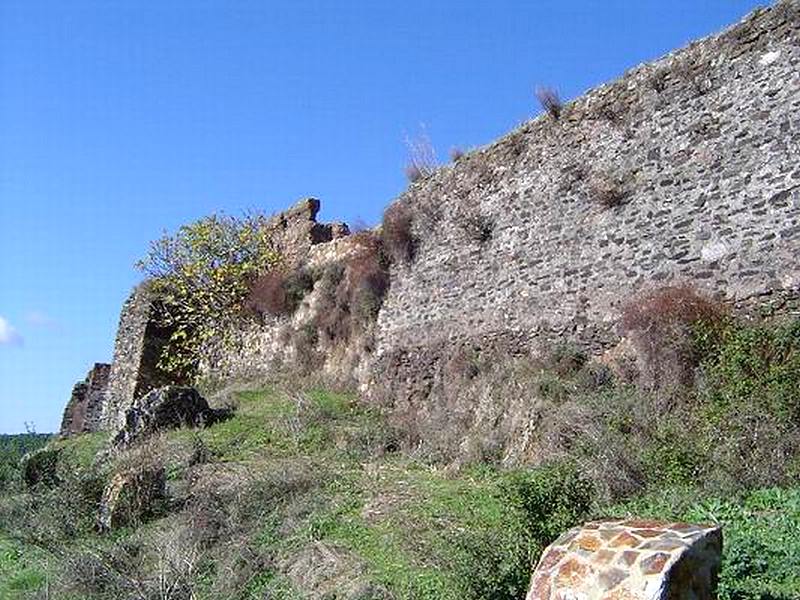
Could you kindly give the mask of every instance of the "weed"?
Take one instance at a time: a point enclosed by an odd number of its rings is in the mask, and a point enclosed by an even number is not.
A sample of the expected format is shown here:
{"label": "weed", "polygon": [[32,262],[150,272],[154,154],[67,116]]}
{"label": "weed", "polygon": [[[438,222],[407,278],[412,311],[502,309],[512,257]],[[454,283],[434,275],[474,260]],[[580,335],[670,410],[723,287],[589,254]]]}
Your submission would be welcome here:
{"label": "weed", "polygon": [[563,110],[563,104],[558,94],[554,89],[547,87],[536,87],[535,94],[543,110],[551,117],[555,120],[557,120],[561,117]]}
{"label": "weed", "polygon": [[644,292],[624,308],[621,323],[622,332],[630,337],[637,351],[637,360],[643,385],[650,389],[691,385],[698,359],[693,340],[693,327],[705,322],[713,330],[726,314],[722,306],[687,285],[660,287]]}
{"label": "weed", "polygon": [[245,309],[256,315],[270,315],[277,316],[293,314],[305,296],[314,287],[314,280],[310,272],[304,268],[298,268],[288,272],[276,270],[261,274],[252,283],[245,301]]}
{"label": "weed", "polygon": [[436,152],[423,125],[421,131],[417,136],[413,138],[407,135],[405,139],[409,154],[409,162],[406,167],[405,171],[408,178],[412,183],[428,177],[434,173],[437,167]]}
{"label": "weed", "polygon": [[626,194],[622,182],[618,179],[602,174],[596,174],[589,180],[589,189],[590,195],[597,203],[606,208],[612,208],[624,204],[626,198]]}
{"label": "weed", "polygon": [[419,241],[412,229],[413,223],[413,216],[407,202],[395,202],[384,211],[381,233],[382,242],[389,256],[394,262],[407,263],[412,261],[416,253]]}

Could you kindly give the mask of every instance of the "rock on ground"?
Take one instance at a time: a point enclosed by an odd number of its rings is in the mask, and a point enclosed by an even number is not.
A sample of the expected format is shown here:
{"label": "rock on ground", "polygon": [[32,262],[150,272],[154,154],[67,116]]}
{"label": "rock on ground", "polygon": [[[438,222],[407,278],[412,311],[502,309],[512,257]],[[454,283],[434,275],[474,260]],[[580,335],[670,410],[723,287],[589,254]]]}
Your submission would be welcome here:
{"label": "rock on ground", "polygon": [[167,386],[153,390],[136,400],[126,412],[124,423],[113,436],[113,445],[118,448],[127,447],[161,430],[173,429],[183,426],[202,426],[221,420],[228,412],[211,409],[206,401],[196,389],[189,387]]}

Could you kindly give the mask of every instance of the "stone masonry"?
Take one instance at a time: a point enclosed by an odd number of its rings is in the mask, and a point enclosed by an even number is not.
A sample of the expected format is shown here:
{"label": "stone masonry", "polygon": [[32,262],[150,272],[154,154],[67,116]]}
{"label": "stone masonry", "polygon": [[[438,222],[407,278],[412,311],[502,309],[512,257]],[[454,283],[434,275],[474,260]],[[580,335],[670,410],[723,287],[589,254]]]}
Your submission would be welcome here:
{"label": "stone masonry", "polygon": [[[163,348],[169,338],[171,332],[159,326],[156,318],[157,302],[145,282],[134,290],[122,308],[115,344],[114,356],[108,380],[107,400],[104,404],[101,419],[103,429],[116,430],[124,424],[126,412],[135,401],[152,390],[166,385],[186,383],[172,381],[157,365]],[[319,199],[306,198],[287,210],[272,217],[265,226],[273,246],[289,267],[306,261],[312,248],[316,245],[340,239],[348,235],[348,227],[342,223],[318,223],[316,219],[320,206]],[[262,355],[239,355],[238,350],[234,362],[261,361]],[[216,366],[224,357],[216,359],[219,350],[209,347],[207,362]],[[259,339],[271,338],[269,331],[260,330]]]}
{"label": "stone masonry", "polygon": [[[622,307],[641,291],[668,285],[686,285],[731,305],[736,313],[770,305],[774,314],[800,315],[800,0],[789,0],[755,12],[730,29],[639,67],[565,105],[558,119],[544,113],[494,143],[470,152],[414,184],[395,203],[412,217],[413,256],[392,266],[391,284],[378,317],[375,348],[363,387],[371,401],[379,401],[409,429],[447,449],[484,421],[497,431],[530,432],[526,407],[516,415],[487,402],[489,420],[482,420],[479,406],[448,395],[448,360],[465,352],[476,360],[493,362],[498,357],[544,355],[559,344],[570,343],[598,356],[622,342],[617,327]],[[428,422],[447,424],[431,432]],[[448,419],[429,419],[446,412]]]}
{"label": "stone masonry", "polygon": [[614,325],[621,305],[642,288],[684,282],[735,303],[760,302],[782,293],[797,299],[800,275],[800,2],[792,0],[755,12],[730,30],[694,43],[650,64],[638,66],[616,81],[593,90],[566,106],[558,121],[544,114],[494,143],[469,153],[409,188],[396,202],[405,203],[414,216],[413,234],[418,238],[416,257],[393,271],[391,288],[380,315],[378,355],[435,341],[432,336],[453,339],[503,333],[577,338],[596,351],[615,343]]}
{"label": "stone masonry", "polygon": [[153,296],[146,284],[142,284],[133,291],[122,308],[115,344],[114,356],[110,372],[108,386],[108,398],[102,414],[102,428],[114,430],[123,423],[126,410],[131,406],[134,400],[151,390],[171,383],[170,379],[157,367],[161,351],[169,338],[170,332],[159,326],[154,317],[157,309]]}
{"label": "stone masonry", "polygon": [[722,533],[720,527],[642,520],[607,520],[588,523],[567,532],[545,550],[533,574],[527,600],[575,599],[588,600],[711,600],[716,597],[716,584],[721,563]]}
{"label": "stone masonry", "polygon": [[107,401],[107,389],[110,370],[110,365],[103,363],[95,363],[84,380],[75,384],[70,400],[65,408],[59,433],[62,436],[98,431],[101,427],[101,419],[103,408]]}
{"label": "stone masonry", "polygon": [[[615,82],[599,87],[564,107],[559,120],[543,114],[494,143],[473,151],[409,188],[398,200],[412,212],[416,251],[412,260],[392,266],[391,285],[379,314],[373,355],[350,367],[366,390],[392,366],[402,365],[403,379],[395,394],[399,399],[431,378],[429,364],[418,368],[408,357],[436,348],[443,357],[461,344],[491,352],[493,340],[512,341],[517,354],[537,351],[539,346],[568,338],[598,353],[619,341],[615,326],[622,304],[643,288],[685,282],[740,307],[772,301],[782,310],[798,312],[800,281],[800,0],[786,0],[769,9],[758,10],[724,33],[704,39],[652,63],[636,67]],[[153,308],[145,287],[137,289],[123,308],[109,383],[109,400],[103,417],[106,425],[118,421],[133,399],[164,383],[153,368],[166,332],[158,331],[151,318]],[[317,223],[319,201],[310,197],[269,221],[271,239],[290,267],[341,248],[347,225]],[[266,371],[288,352],[281,326],[266,322],[248,332],[229,348],[210,348],[203,373],[213,375],[219,366],[228,375]]]}

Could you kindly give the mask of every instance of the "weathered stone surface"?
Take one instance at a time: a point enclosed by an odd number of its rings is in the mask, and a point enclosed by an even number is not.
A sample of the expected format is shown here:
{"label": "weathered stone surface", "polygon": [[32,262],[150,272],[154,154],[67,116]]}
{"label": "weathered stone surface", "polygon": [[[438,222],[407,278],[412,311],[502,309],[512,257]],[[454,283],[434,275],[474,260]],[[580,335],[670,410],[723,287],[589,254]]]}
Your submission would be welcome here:
{"label": "weathered stone surface", "polygon": [[[419,240],[414,261],[393,267],[391,285],[379,315],[376,352],[365,388],[380,389],[378,396],[394,398],[405,422],[424,429],[425,417],[448,403],[444,373],[426,355],[450,356],[466,343],[491,360],[496,339],[517,337],[520,351],[536,354],[554,342],[571,341],[598,355],[620,343],[616,328],[621,306],[643,289],[684,283],[731,303],[737,311],[765,303],[787,313],[797,310],[800,293],[800,91],[800,3],[794,0],[778,8],[757,11],[729,31],[698,41],[651,64],[637,66],[617,81],[594,89],[567,106],[560,121],[542,116],[411,186],[399,199],[414,215],[412,234]],[[611,208],[599,201],[593,180],[603,174],[617,181],[624,202]],[[476,214],[492,220],[492,239],[477,242],[465,233],[464,222]],[[625,374],[624,351],[609,356],[612,369]],[[462,420],[480,423],[475,410]]]}
{"label": "weathered stone surface", "polygon": [[[572,530],[545,550],[532,576],[527,600],[556,600],[564,598],[579,598],[583,600],[619,599],[638,600],[676,600],[680,599],[711,600],[716,597],[716,587],[721,561],[722,536],[720,527],[694,525],[646,520],[610,520],[590,523]],[[648,549],[646,545],[652,542],[665,542],[661,549]],[[640,549],[634,550],[626,549],[635,546]]]}
{"label": "weathered stone surface", "polygon": [[[114,430],[124,423],[126,411],[134,401],[152,390],[166,385],[189,383],[184,381],[177,381],[157,367],[161,353],[171,334],[170,330],[159,325],[158,317],[158,301],[145,282],[134,290],[124,305],[121,312],[115,344],[114,356],[108,379],[107,397],[102,405],[101,429]],[[287,268],[306,261],[312,248],[317,245],[338,240],[350,234],[345,223],[317,223],[316,216],[320,207],[319,199],[306,198],[287,210],[272,217],[265,226],[272,246],[281,256]],[[207,362],[213,367],[225,362],[227,357],[215,355],[221,351],[209,348]],[[236,358],[237,365],[249,359],[251,363],[263,363],[263,354]],[[240,369],[251,372],[257,368]],[[265,332],[259,331],[261,339]],[[264,344],[257,344],[260,350]]]}
{"label": "weathered stone surface", "polygon": [[[465,348],[483,357],[505,352],[512,356],[534,355],[554,342],[573,341],[599,355],[621,343],[616,327],[622,303],[647,287],[685,283],[730,302],[738,311],[769,303],[777,311],[794,312],[800,304],[800,126],[796,115],[800,106],[800,2],[791,0],[771,9],[757,11],[732,28],[630,71],[618,80],[590,91],[566,106],[559,121],[544,115],[414,184],[399,199],[413,213],[414,261],[393,265],[390,286],[372,339],[340,360],[325,356],[324,374],[357,381],[366,392],[394,400],[390,408],[424,436],[429,414],[451,411],[444,394],[447,359]],[[152,322],[152,298],[140,287],[124,307],[111,373],[103,427],[117,427],[135,398],[167,383],[155,367],[166,334]],[[295,356],[286,336],[313,323],[313,292],[293,317],[235,330],[203,354],[201,370],[206,377],[254,376],[291,363]],[[346,226],[316,222],[320,202],[310,197],[270,220],[271,240],[289,265],[339,260],[347,251]],[[483,423],[476,409],[465,408],[447,436],[469,440],[471,434],[454,428],[461,423]],[[630,359],[624,344],[605,356],[609,368],[623,374]],[[477,220],[491,223],[491,236],[476,238],[467,226]],[[341,348],[313,348],[333,356]],[[608,204],[609,190],[620,202]]]}
{"label": "weathered stone surface", "polygon": [[50,486],[59,484],[59,479],[57,470],[59,456],[61,451],[50,446],[46,446],[24,455],[21,460],[21,469],[23,476],[23,480],[28,488],[32,488],[40,485]]}
{"label": "weathered stone surface", "polygon": [[59,433],[63,436],[97,431],[101,429],[103,409],[108,397],[108,383],[111,365],[104,363],[95,363],[83,381],[79,382],[74,386],[70,400],[65,408]]}
{"label": "weathered stone surface", "polygon": [[284,262],[288,265],[296,264],[302,262],[307,258],[312,246],[348,236],[350,231],[345,223],[318,223],[316,218],[320,208],[320,201],[315,198],[307,198],[298,202],[287,210],[276,215],[270,219],[266,226],[272,246],[281,256]]}
{"label": "weathered stone surface", "polygon": [[132,406],[126,411],[124,424],[118,429],[113,438],[113,445],[117,447],[125,447],[146,438],[157,431],[177,428],[183,426],[198,426],[216,421],[221,417],[221,413],[210,408],[207,402],[193,387],[167,386],[152,391],[134,401]]}
{"label": "weathered stone surface", "polygon": [[126,410],[132,405],[133,401],[155,388],[173,383],[170,377],[159,369],[157,365],[163,348],[172,333],[158,324],[156,314],[158,308],[153,294],[146,283],[136,287],[122,308],[116,337],[114,355],[108,381],[107,398],[102,411],[102,430],[113,430],[121,426],[124,421]]}
{"label": "weathered stone surface", "polygon": [[158,509],[159,503],[165,498],[165,474],[163,468],[142,468],[135,470],[118,473],[113,476],[104,490],[99,509],[98,525],[101,530],[109,530],[132,523],[137,523],[150,516]]}

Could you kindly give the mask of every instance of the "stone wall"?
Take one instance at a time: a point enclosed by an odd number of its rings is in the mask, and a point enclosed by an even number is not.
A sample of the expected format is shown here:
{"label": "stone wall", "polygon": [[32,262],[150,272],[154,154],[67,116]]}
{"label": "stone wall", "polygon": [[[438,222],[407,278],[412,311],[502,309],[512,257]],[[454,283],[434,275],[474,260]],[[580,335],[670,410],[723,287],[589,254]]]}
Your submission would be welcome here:
{"label": "stone wall", "polygon": [[84,380],[75,384],[69,401],[64,410],[59,435],[64,436],[97,431],[101,429],[102,412],[108,397],[107,393],[109,376],[111,368],[109,364],[101,363],[95,363]]}
{"label": "stone wall", "polygon": [[[568,338],[599,354],[620,340],[615,328],[622,304],[645,287],[687,282],[740,308],[769,301],[780,311],[798,311],[800,278],[800,0],[791,0],[756,12],[732,28],[636,69],[566,105],[558,119],[544,114],[488,146],[472,151],[416,184],[396,200],[413,215],[414,257],[392,265],[391,285],[370,340],[357,340],[345,348],[314,342],[314,351],[324,353],[321,368],[339,380],[356,380],[366,392],[377,391],[393,410],[430,414],[436,412],[448,360],[456,353],[527,355]],[[296,360],[298,334],[309,330],[319,306],[316,288],[291,318],[268,319],[228,333],[206,347],[201,375],[217,379],[266,373]],[[123,308],[103,420],[110,427],[135,398],[163,382],[155,364],[167,334],[153,323],[153,302],[144,286],[136,290]],[[351,248],[346,225],[316,223],[319,201],[310,197],[270,220],[270,235],[287,268],[303,264],[319,266],[345,260]]]}
{"label": "stone wall", "polygon": [[171,383],[170,378],[157,367],[161,351],[169,338],[170,332],[158,326],[155,317],[156,306],[154,297],[147,284],[142,284],[133,291],[122,308],[115,344],[114,355],[108,382],[108,399],[104,407],[102,417],[103,428],[113,430],[122,422],[126,410],[134,400],[152,389]]}
{"label": "stone wall", "polygon": [[682,282],[741,305],[771,293],[797,298],[800,275],[800,3],[793,1],[755,13],[727,32],[700,41],[651,64],[638,66],[613,83],[595,89],[565,107],[559,120],[546,115],[527,123],[493,144],[470,153],[411,188],[397,200],[412,210],[418,245],[414,260],[394,270],[391,288],[379,318],[379,356],[431,343],[432,335],[447,339],[476,338],[504,333],[537,339],[569,336],[597,350],[613,344],[620,305],[644,287]]}
{"label": "stone wall", "polygon": [[[157,302],[146,282],[134,290],[122,308],[115,344],[114,356],[109,376],[107,398],[102,407],[102,428],[113,430],[122,422],[125,412],[134,401],[153,389],[176,382],[157,367],[162,350],[170,337],[170,331],[160,326],[156,318]],[[201,369],[201,376],[213,372],[217,377],[252,375],[274,365],[276,360],[283,360],[285,352],[279,333],[287,323],[280,321],[256,325],[249,329],[229,332],[225,344],[209,344]],[[316,219],[320,206],[319,199],[307,198],[269,220],[266,229],[273,247],[281,256],[286,268],[315,261],[310,255],[315,246],[346,237],[349,232],[346,225],[341,223],[318,223]]]}

